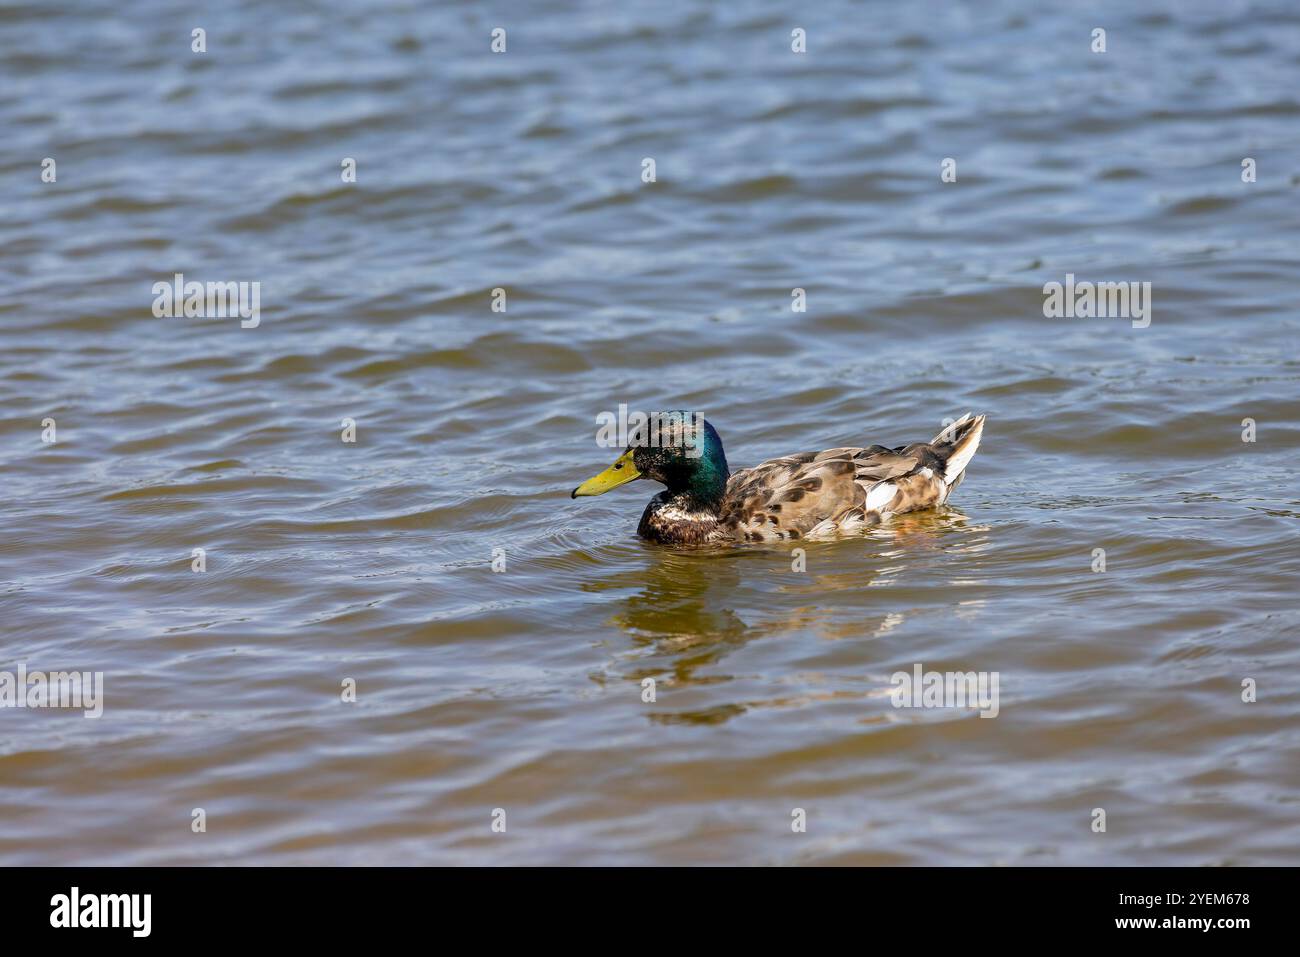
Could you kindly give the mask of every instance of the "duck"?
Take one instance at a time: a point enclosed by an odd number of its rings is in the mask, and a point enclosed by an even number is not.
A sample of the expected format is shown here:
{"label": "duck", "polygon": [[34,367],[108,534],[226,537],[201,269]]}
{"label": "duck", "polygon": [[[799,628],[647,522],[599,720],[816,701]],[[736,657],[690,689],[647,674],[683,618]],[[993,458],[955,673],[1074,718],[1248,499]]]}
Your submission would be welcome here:
{"label": "duck", "polygon": [[945,426],[932,440],[891,448],[880,445],[835,448],[774,458],[751,468],[730,471],[719,432],[699,414],[678,409],[646,417],[653,426],[630,434],[625,452],[609,467],[573,489],[571,499],[600,495],[636,480],[651,480],[666,486],[646,506],[636,531],[641,538],[663,545],[698,545],[765,542],[829,537],[877,526],[893,515],[942,506],[961,482],[981,440],[986,415],[967,414]]}

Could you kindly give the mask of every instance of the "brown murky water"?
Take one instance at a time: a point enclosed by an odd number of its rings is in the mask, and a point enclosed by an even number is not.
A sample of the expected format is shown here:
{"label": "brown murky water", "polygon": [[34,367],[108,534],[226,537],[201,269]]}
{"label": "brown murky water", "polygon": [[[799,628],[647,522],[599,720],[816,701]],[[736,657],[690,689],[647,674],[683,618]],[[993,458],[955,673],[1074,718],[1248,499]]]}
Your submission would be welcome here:
{"label": "brown murky water", "polygon": [[[493,13],[471,4],[221,5],[7,5],[0,9],[3,216],[0,220],[1,671],[103,671],[104,713],[0,708],[0,863],[530,863],[1296,864],[1300,847],[1300,678],[1297,228],[1300,205],[1300,20],[1288,4],[1176,3],[1082,7],[1014,2],[856,6],[539,4]],[[635,539],[646,483],[575,503],[568,490],[614,458],[594,443],[596,414],[619,407],[700,409],[719,428],[734,467],[802,449],[921,440],[967,408],[990,414],[983,445],[948,510],[905,517],[860,538],[808,545],[802,573],[785,546],[675,553]],[[1000,713],[893,707],[890,676],[920,663],[927,670],[997,672]],[[261,321],[154,316],[152,284],[180,273],[196,281],[260,282]],[[1152,283],[1152,320],[1045,318],[1043,283],[1083,280]],[[190,52],[192,28],[207,30],[207,54]],[[790,52],[793,28],[807,30],[807,54]],[[489,51],[496,26],[507,28],[507,53]],[[357,183],[340,181],[344,157],[357,160]],[[940,182],[942,159],[956,159],[957,182]],[[1090,51],[1093,28],[1107,29],[1106,53]]]}

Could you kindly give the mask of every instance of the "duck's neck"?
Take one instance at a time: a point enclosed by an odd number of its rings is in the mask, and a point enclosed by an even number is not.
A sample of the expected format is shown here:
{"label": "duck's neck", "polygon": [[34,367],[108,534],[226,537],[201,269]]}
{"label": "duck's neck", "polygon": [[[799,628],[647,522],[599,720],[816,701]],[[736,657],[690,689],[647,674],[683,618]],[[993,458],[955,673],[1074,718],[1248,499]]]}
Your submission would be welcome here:
{"label": "duck's neck", "polygon": [[707,541],[719,525],[720,519],[721,498],[701,500],[689,492],[665,490],[654,497],[647,506],[642,516],[637,533],[642,537],[656,542],[670,544],[694,544]]}
{"label": "duck's neck", "polygon": [[718,526],[730,472],[721,444],[716,434],[709,430],[702,456],[691,461],[689,470],[674,471],[665,477],[667,488],[652,499],[643,514],[638,531],[641,536],[661,543],[697,543],[707,540]]}

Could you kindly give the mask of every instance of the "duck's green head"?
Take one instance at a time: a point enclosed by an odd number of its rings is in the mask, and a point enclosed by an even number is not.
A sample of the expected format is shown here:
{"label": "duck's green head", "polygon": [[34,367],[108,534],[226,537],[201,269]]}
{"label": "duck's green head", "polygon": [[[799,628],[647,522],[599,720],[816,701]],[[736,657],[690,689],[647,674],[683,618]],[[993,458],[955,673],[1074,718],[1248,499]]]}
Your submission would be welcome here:
{"label": "duck's green head", "polygon": [[628,448],[609,468],[584,482],[570,493],[573,498],[598,495],[638,478],[650,479],[664,484],[672,493],[687,493],[703,506],[721,502],[729,472],[721,440],[714,428],[698,414],[681,411],[672,411],[653,414],[644,427],[632,430],[628,437]]}

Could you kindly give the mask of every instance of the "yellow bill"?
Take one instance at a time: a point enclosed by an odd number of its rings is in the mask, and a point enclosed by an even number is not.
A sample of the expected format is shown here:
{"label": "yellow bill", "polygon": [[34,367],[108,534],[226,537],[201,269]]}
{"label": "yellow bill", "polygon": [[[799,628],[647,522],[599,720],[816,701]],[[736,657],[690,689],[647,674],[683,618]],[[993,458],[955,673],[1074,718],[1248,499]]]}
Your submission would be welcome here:
{"label": "yellow bill", "polygon": [[583,496],[597,496],[638,478],[641,474],[634,464],[633,457],[634,449],[628,449],[613,465],[579,485],[571,494],[571,499]]}

